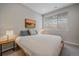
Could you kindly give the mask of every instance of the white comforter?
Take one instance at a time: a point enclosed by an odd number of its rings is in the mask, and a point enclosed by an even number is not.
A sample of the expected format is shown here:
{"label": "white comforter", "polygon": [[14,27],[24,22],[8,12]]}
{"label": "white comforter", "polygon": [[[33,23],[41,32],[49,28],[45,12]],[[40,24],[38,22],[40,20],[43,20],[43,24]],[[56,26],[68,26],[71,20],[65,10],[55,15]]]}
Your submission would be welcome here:
{"label": "white comforter", "polygon": [[61,48],[60,49],[61,40],[62,40],[60,36],[52,35],[39,34],[39,35],[26,36],[22,37],[18,37],[15,42],[22,48],[23,48],[23,49],[26,53],[28,51],[29,54],[33,56],[58,56],[60,52]]}

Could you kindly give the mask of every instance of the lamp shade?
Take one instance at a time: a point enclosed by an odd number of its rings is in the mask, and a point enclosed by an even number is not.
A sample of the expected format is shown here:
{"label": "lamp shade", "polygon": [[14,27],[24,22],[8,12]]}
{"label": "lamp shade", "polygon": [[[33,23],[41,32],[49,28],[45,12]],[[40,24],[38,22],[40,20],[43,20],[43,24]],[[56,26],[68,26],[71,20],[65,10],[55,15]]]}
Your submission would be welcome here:
{"label": "lamp shade", "polygon": [[7,34],[9,36],[14,34],[13,31],[14,30],[7,30],[6,32],[6,36]]}
{"label": "lamp shade", "polygon": [[40,29],[38,33],[39,34],[41,34],[44,30],[45,29]]}

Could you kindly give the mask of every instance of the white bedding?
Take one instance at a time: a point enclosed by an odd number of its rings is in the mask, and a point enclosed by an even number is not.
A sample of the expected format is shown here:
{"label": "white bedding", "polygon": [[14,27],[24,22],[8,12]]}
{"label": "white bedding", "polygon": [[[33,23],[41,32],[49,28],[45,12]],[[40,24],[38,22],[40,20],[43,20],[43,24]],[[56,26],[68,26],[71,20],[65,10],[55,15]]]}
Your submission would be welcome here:
{"label": "white bedding", "polygon": [[38,34],[39,35],[26,36],[22,37],[18,37],[15,42],[22,48],[23,48],[23,49],[26,53],[28,51],[30,55],[35,56],[58,56],[60,52],[61,49],[60,46],[62,38],[60,36],[52,35]]}

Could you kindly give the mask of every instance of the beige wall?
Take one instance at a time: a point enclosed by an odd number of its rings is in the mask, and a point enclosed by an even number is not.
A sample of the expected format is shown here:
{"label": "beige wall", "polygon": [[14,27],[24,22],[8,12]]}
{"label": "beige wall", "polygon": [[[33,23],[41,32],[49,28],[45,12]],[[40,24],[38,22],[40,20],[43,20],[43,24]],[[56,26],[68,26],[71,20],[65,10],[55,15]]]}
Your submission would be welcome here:
{"label": "beige wall", "polygon": [[68,41],[76,43],[79,43],[79,4],[75,4],[77,5],[73,5],[69,7],[68,7],[58,10],[55,11],[47,14],[43,16],[46,17],[60,13],[64,12],[68,12],[68,18],[67,23],[68,21],[67,27],[68,25],[68,31],[52,31],[54,30],[48,31],[51,35],[52,34],[61,35],[63,37],[64,41]]}
{"label": "beige wall", "polygon": [[32,10],[27,7],[26,7],[21,4],[17,4],[11,3],[13,4],[0,4],[0,35],[4,35],[7,29],[8,31],[9,27],[10,29],[14,30],[15,33],[17,33],[22,30],[25,30],[24,23],[24,19],[27,18],[34,18],[36,21],[36,29],[38,30],[42,27],[42,23],[41,20],[42,22],[41,15]]}

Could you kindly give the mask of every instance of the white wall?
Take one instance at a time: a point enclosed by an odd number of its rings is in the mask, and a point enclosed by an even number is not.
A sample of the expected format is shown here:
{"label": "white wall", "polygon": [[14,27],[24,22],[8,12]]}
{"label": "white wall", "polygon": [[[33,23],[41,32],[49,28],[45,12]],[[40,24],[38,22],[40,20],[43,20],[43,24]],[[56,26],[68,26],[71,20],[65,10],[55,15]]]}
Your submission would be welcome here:
{"label": "white wall", "polygon": [[51,34],[61,35],[65,41],[71,41],[69,42],[79,43],[79,4],[75,4],[77,5],[73,5],[69,7],[68,7],[58,10],[55,11],[47,14],[43,16],[45,17],[49,17],[47,16],[53,15],[64,12],[68,12],[68,18],[67,23],[68,21],[67,27],[68,25],[68,31],[62,31],[64,32],[60,31],[49,31],[50,35]]}
{"label": "white wall", "polygon": [[14,30],[15,33],[17,33],[22,30],[25,30],[24,23],[24,19],[27,18],[32,18],[36,20],[36,29],[39,30],[42,26],[42,21],[41,23],[42,20],[41,15],[32,10],[27,7],[26,7],[21,4],[13,4],[15,3],[9,4],[2,4],[4,3],[0,4],[0,35],[4,35],[6,30],[10,29]]}
{"label": "white wall", "polygon": [[64,43],[64,48],[62,54],[62,56],[79,56],[79,44],[77,45],[72,44],[65,42],[64,41],[65,45]]}
{"label": "white wall", "polygon": [[[42,26],[42,19],[41,15],[32,10],[27,7],[26,7],[21,4],[0,4],[0,36],[3,37],[1,36],[5,35],[6,30],[10,29],[14,30],[14,33],[19,33],[21,30],[25,30],[24,23],[25,18],[32,18],[36,20],[36,28],[39,32],[39,30]],[[8,49],[12,48],[12,44],[7,45],[3,46],[3,51],[7,50]]]}

